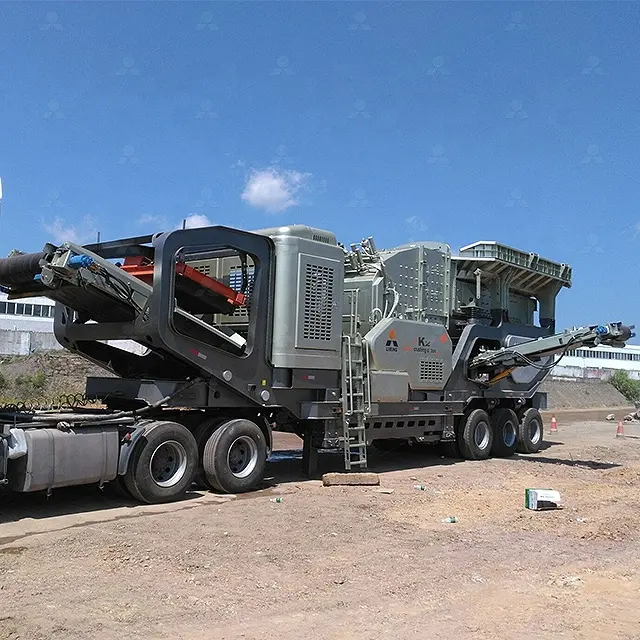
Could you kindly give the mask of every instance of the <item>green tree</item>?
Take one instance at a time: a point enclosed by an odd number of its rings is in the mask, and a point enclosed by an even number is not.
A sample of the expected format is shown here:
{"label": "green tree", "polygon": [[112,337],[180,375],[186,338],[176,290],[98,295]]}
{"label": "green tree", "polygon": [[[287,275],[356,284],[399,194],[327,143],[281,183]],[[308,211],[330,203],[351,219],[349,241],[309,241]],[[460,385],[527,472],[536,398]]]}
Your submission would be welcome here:
{"label": "green tree", "polygon": [[620,392],[628,400],[632,402],[640,401],[640,380],[635,380],[630,378],[627,372],[618,370],[606,381]]}

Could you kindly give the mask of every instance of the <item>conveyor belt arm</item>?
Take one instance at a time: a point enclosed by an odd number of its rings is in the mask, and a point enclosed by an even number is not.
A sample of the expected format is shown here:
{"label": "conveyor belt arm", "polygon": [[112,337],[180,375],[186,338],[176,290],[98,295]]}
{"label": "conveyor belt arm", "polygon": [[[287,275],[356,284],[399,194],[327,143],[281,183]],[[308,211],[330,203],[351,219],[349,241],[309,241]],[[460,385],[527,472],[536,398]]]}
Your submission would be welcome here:
{"label": "conveyor belt arm", "polygon": [[[557,354],[564,354],[570,349],[574,349],[582,347],[592,348],[601,345],[617,347],[624,347],[626,342],[635,335],[632,331],[633,327],[626,326],[619,322],[605,325],[598,325],[568,330],[551,336],[540,338],[509,347],[505,347],[495,350],[484,350],[471,359],[469,365],[471,370],[490,370],[500,367],[539,366],[534,362],[541,358]],[[555,363],[540,368],[552,368]]]}

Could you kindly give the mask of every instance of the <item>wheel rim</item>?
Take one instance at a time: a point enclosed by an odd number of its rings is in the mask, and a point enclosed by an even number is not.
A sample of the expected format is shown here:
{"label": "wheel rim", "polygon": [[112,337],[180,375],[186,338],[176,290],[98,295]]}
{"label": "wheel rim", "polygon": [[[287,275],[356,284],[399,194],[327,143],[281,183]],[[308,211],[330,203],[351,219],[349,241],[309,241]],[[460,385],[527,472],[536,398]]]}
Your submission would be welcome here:
{"label": "wheel rim", "polygon": [[150,458],[149,467],[150,474],[154,482],[159,486],[165,488],[171,487],[177,484],[184,476],[187,466],[187,454],[183,445],[176,441],[164,441],[157,447]]}
{"label": "wheel rim", "polygon": [[480,421],[476,426],[474,436],[474,440],[477,447],[481,450],[486,449],[489,443],[490,437],[490,429],[488,424],[484,421]]}
{"label": "wheel rim", "polygon": [[257,445],[253,439],[247,436],[239,436],[232,444],[228,451],[227,458],[227,463],[230,470],[233,475],[238,478],[245,478],[251,474],[256,467],[258,460],[258,449]]}
{"label": "wheel rim", "polygon": [[529,427],[529,434],[530,440],[532,444],[537,445],[541,438],[541,427],[540,423],[536,418],[530,422]]}
{"label": "wheel rim", "polygon": [[517,432],[515,424],[509,419],[503,426],[502,432],[503,436],[503,442],[507,447],[511,447],[515,445],[517,438]]}

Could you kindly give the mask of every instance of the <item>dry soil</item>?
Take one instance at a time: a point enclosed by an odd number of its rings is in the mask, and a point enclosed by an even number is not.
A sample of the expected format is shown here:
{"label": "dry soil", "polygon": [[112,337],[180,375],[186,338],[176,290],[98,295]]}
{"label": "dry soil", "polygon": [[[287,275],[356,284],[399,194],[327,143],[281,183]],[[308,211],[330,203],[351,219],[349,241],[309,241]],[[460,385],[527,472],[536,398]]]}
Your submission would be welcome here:
{"label": "dry soil", "polygon": [[[154,639],[387,639],[416,638],[453,639],[640,638],[640,426],[625,424],[626,438],[615,438],[616,424],[598,420],[569,422],[573,417],[559,417],[558,434],[546,437],[545,449],[536,455],[476,462],[445,460],[434,452],[408,450],[372,455],[370,469],[381,473],[380,487],[322,487],[320,480],[306,481],[299,475],[299,440],[281,437],[263,490],[235,498],[195,492],[179,504],[156,506],[135,506],[94,487],[60,491],[48,499],[41,495],[4,497],[0,518],[0,638],[7,640],[150,638]],[[561,491],[566,507],[560,511],[534,512],[524,509],[525,487],[552,488]],[[322,470],[339,470],[340,456],[322,455]],[[441,522],[447,516],[457,517],[455,525]]]}

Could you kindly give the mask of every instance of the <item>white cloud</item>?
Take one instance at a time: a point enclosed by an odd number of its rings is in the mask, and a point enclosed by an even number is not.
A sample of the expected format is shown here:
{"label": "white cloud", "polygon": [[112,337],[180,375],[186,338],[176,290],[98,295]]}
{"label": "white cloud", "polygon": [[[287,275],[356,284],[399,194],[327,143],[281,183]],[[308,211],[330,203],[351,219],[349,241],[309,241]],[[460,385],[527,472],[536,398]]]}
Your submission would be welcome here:
{"label": "white cloud", "polygon": [[[203,227],[212,226],[213,223],[208,219],[208,217],[202,214],[191,214],[185,219],[184,223],[184,227],[188,229],[195,228],[199,228]],[[183,222],[180,222],[179,228],[183,228]]]}
{"label": "white cloud", "polygon": [[79,225],[68,225],[62,217],[55,217],[51,223],[44,223],[44,228],[51,237],[52,241],[58,244],[65,242],[71,242],[77,244],[82,244],[92,242],[96,240],[98,230],[96,224],[90,216],[85,216]]}
{"label": "white cloud", "polygon": [[305,188],[310,174],[305,174],[293,170],[283,171],[271,167],[266,169],[254,170],[250,175],[241,196],[242,200],[254,207],[263,209],[270,213],[278,213],[298,204],[295,196],[301,189]]}

